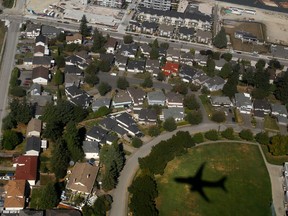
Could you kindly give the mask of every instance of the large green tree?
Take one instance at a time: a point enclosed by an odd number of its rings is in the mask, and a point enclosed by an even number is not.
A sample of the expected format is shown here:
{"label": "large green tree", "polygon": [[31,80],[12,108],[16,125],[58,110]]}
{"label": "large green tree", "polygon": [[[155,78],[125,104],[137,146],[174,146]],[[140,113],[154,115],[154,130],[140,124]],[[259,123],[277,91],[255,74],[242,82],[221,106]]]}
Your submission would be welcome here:
{"label": "large green tree", "polygon": [[223,26],[221,29],[213,39],[213,45],[218,48],[223,49],[221,48],[226,48],[227,46],[227,41],[226,32]]}
{"label": "large green tree", "polygon": [[64,75],[62,71],[58,69],[53,77],[53,81],[55,85],[62,85],[64,81]]}
{"label": "large green tree", "polygon": [[170,132],[175,130],[177,129],[177,125],[174,118],[173,117],[169,117],[171,118],[166,119],[163,124],[163,127],[165,130]]}
{"label": "large green tree", "polygon": [[200,107],[200,105],[197,100],[194,94],[188,94],[190,95],[186,95],[184,98],[183,105],[189,109],[192,110],[198,110]]}
{"label": "large green tree", "polygon": [[81,19],[80,22],[80,28],[79,30],[82,35],[83,36],[85,37],[90,35],[90,31],[88,26],[87,24],[88,22],[86,17],[85,14],[84,14]]}
{"label": "large green tree", "polygon": [[9,103],[10,111],[9,115],[11,115],[14,120],[18,123],[22,123],[27,124],[30,120],[32,117],[32,107],[30,103],[26,103],[28,102],[25,100],[14,99]]}
{"label": "large green tree", "polygon": [[129,83],[125,77],[119,77],[117,81],[117,88],[124,90],[125,90],[129,87]]}
{"label": "large green tree", "polygon": [[103,96],[107,94],[107,93],[111,91],[112,87],[106,82],[100,82],[99,87],[98,85],[98,90],[101,96]]}
{"label": "large green tree", "polygon": [[275,94],[276,98],[280,100],[284,103],[288,103],[288,74],[286,71],[283,76],[279,77],[276,81],[276,85]]}
{"label": "large green tree", "polygon": [[21,135],[23,134],[20,134],[12,130],[6,130],[3,132],[2,143],[2,147],[5,149],[9,150],[13,150],[16,146],[22,142],[22,137]]}
{"label": "large green tree", "polygon": [[40,197],[38,209],[51,209],[57,206],[58,202],[59,202],[58,195],[58,194],[55,187],[54,183],[51,182],[44,186],[44,187],[41,192],[41,196]]}
{"label": "large green tree", "polygon": [[105,50],[104,46],[106,42],[106,39],[102,34],[96,27],[93,34],[93,44],[91,50],[92,51],[97,53],[101,53],[105,52]]}
{"label": "large green tree", "polygon": [[52,170],[54,173],[56,178],[59,179],[64,178],[67,172],[67,169],[70,158],[66,143],[65,142],[63,139],[58,139],[55,146],[54,147],[53,152],[52,150],[51,165]]}

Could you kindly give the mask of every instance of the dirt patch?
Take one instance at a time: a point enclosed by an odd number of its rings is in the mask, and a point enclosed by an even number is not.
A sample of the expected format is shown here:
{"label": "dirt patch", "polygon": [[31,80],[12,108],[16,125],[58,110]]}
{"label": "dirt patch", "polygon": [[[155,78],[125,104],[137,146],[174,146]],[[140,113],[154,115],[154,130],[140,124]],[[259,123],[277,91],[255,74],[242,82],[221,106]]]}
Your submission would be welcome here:
{"label": "dirt patch", "polygon": [[239,148],[240,151],[244,153],[248,153],[251,149],[251,147],[250,149],[248,145],[241,145]]}

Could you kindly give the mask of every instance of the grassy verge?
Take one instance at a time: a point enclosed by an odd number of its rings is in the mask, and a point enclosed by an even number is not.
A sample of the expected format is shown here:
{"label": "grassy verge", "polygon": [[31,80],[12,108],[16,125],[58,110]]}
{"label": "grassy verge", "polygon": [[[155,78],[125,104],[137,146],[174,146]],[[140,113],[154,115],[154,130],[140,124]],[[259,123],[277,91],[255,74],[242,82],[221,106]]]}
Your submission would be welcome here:
{"label": "grassy verge", "polygon": [[272,118],[273,117],[267,115],[266,117],[265,115],[264,122],[264,128],[268,130],[277,131],[279,131],[279,129],[278,125],[276,121],[276,119]]}
{"label": "grassy verge", "polygon": [[235,117],[235,121],[240,124],[244,123],[243,122],[243,119],[241,115],[239,110],[235,109],[234,111]]}
{"label": "grassy verge", "polygon": [[[271,211],[269,205],[272,198],[270,179],[260,152],[258,146],[244,144],[218,143],[190,149],[188,154],[177,158],[167,164],[164,175],[157,177],[159,196],[157,199],[157,207],[159,210],[159,215],[217,215],[228,216],[232,215],[236,216],[251,215],[271,215]],[[227,192],[218,187],[203,188],[204,192],[211,202],[206,202],[199,193],[190,190],[190,185],[176,183],[174,179],[178,177],[186,177],[195,175],[198,169],[203,163],[207,163],[203,171],[202,180],[215,182],[225,176],[226,180],[225,185]]]}
{"label": "grassy verge", "polygon": [[206,96],[208,95],[200,95],[199,97],[204,107],[206,112],[210,119],[210,116],[211,118],[213,111],[214,113],[214,110],[212,106],[208,97]]}

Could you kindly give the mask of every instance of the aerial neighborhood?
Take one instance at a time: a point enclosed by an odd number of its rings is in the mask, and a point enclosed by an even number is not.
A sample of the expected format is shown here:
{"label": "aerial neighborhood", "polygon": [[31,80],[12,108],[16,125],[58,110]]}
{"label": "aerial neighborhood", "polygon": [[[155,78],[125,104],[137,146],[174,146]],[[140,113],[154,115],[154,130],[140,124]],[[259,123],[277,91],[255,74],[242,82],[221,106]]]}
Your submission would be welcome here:
{"label": "aerial neighborhood", "polygon": [[[261,6],[244,3],[219,1],[155,0],[130,1],[92,0],[49,0],[41,2],[34,0],[27,2],[7,0],[2,2],[0,43],[1,50],[0,97],[1,136],[0,165],[0,214],[5,216],[48,215],[69,215],[73,216],[108,215],[116,216],[137,215],[211,215],[217,212],[237,212],[241,215],[288,215],[288,111],[288,38],[283,29],[287,28],[288,6],[281,2],[260,2]],[[206,183],[213,186],[203,190]],[[204,181],[209,175],[212,182]],[[189,190],[182,183],[191,185]],[[209,202],[212,208],[204,208]],[[237,206],[237,197],[242,197]]]}

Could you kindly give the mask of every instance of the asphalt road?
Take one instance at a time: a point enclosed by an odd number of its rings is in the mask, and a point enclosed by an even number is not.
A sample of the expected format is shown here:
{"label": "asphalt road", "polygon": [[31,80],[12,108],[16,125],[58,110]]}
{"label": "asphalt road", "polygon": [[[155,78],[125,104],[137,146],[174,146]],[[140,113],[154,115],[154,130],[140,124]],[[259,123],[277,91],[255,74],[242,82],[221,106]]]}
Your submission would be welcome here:
{"label": "asphalt road", "polygon": [[[18,39],[18,35],[19,25],[18,23],[12,22],[9,27],[7,33],[6,41],[5,45],[5,49],[3,53],[0,78],[0,128],[2,128],[2,119],[4,118],[6,114],[6,110],[8,103],[8,91],[9,83],[11,72],[14,66],[14,59],[16,51],[16,47]],[[0,133],[1,135],[1,131],[0,129]]]}

